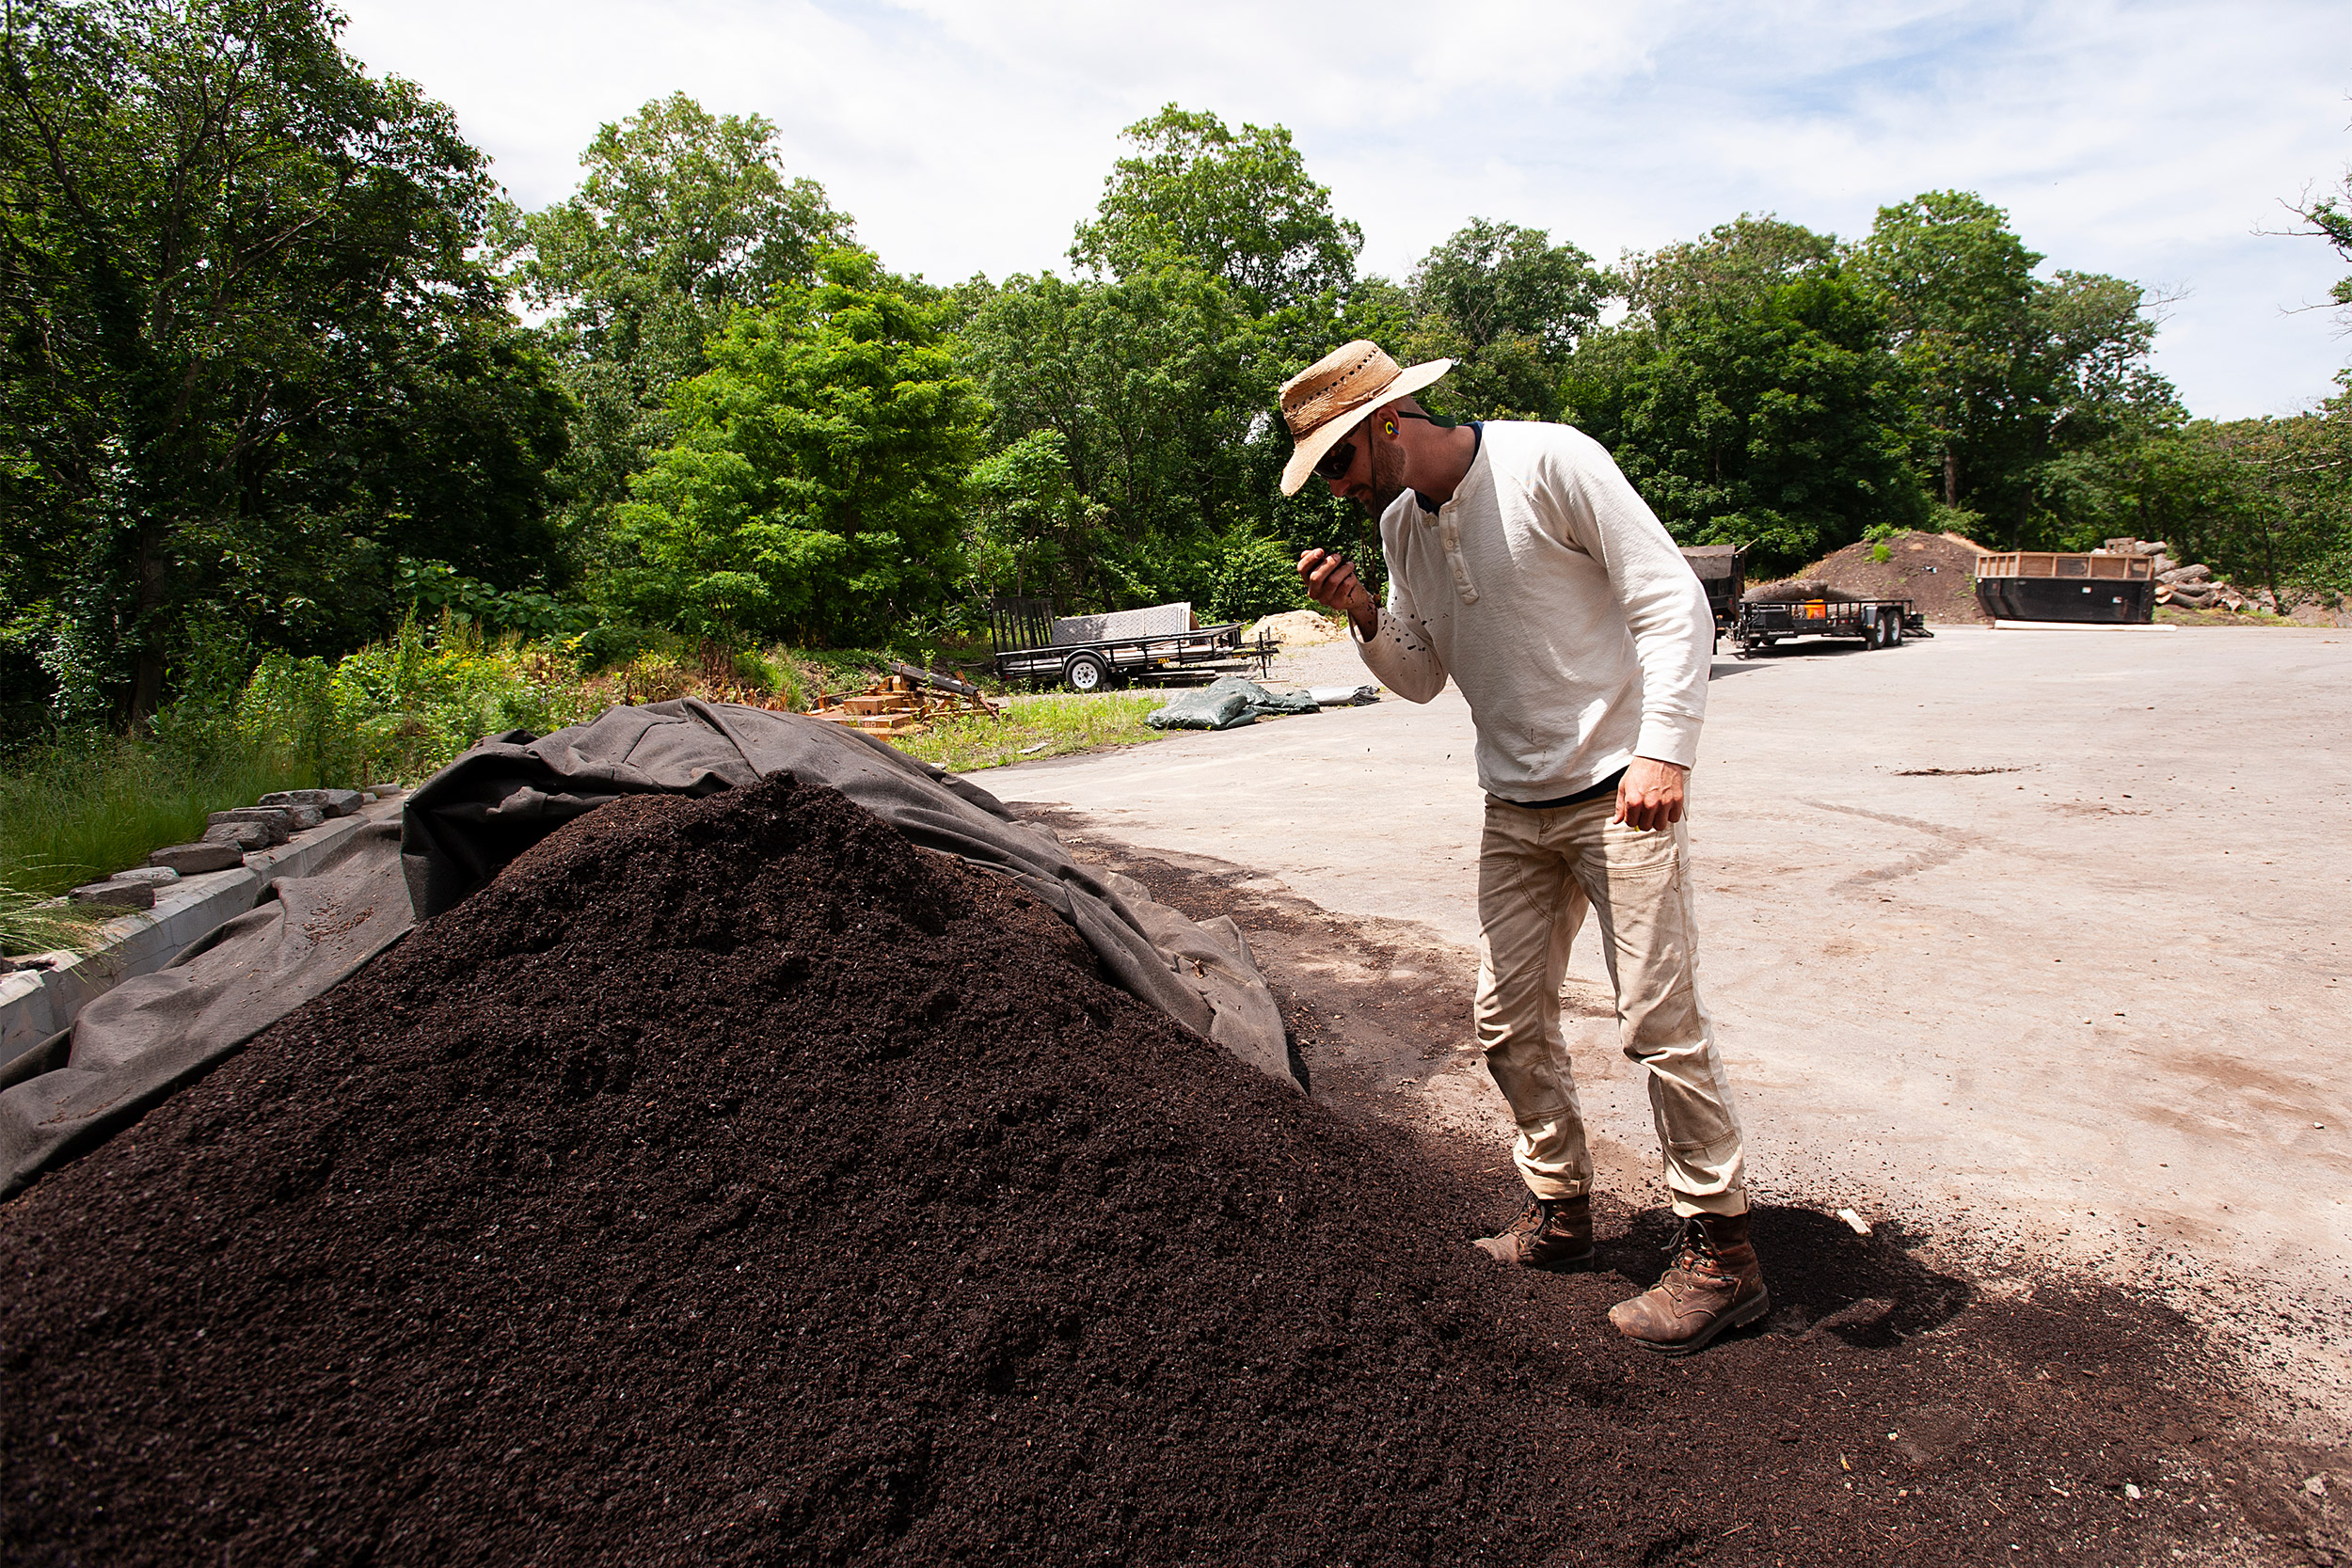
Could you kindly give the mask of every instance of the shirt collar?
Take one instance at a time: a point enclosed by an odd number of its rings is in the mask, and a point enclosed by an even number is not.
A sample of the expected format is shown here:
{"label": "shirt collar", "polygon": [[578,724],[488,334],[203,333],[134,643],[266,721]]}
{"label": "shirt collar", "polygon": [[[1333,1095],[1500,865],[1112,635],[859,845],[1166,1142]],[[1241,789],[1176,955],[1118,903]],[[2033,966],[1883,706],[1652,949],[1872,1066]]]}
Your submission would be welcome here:
{"label": "shirt collar", "polygon": [[[1434,515],[1439,512],[1443,503],[1416,489],[1411,492],[1422,513]],[[1473,468],[1483,449],[1483,420],[1468,421],[1468,427],[1472,431],[1474,441],[1472,463]],[[1457,484],[1456,493],[1458,498],[1461,486]],[[1463,483],[1468,482],[1467,469]]]}

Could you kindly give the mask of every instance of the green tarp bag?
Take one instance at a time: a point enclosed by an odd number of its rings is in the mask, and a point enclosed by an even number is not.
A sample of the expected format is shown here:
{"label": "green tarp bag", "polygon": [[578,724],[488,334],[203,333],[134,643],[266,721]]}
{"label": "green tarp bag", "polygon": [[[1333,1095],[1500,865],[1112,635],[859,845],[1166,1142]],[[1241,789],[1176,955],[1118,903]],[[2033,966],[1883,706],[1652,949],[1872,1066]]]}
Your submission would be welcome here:
{"label": "green tarp bag", "polygon": [[1205,689],[1179,693],[1158,709],[1146,716],[1145,722],[1153,728],[1223,730],[1253,722],[1259,716],[1313,713],[1321,710],[1311,695],[1303,691],[1276,693],[1242,676],[1222,676]]}

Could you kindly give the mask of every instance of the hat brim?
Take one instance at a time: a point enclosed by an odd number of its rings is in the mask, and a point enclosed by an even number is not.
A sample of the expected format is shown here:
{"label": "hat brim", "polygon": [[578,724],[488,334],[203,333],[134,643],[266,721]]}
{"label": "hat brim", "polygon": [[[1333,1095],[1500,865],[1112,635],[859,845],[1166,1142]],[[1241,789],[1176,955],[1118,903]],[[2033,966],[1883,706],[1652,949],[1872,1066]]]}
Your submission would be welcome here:
{"label": "hat brim", "polygon": [[1282,473],[1280,486],[1283,496],[1295,495],[1328,451],[1375,410],[1429,386],[1448,372],[1455,362],[1450,358],[1441,358],[1406,368],[1373,399],[1357,409],[1332,419],[1297,441]]}

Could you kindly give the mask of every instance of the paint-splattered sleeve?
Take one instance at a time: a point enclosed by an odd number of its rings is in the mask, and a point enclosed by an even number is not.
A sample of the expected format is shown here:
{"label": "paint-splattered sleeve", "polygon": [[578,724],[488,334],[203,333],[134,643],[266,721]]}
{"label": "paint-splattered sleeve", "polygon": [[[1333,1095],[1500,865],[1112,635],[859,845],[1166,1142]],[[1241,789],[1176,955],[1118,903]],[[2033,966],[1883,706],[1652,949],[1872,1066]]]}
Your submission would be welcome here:
{"label": "paint-splattered sleeve", "polygon": [[1376,631],[1368,641],[1351,627],[1362,662],[1383,686],[1413,703],[1427,703],[1438,695],[1447,684],[1448,673],[1426,635],[1424,624],[1415,609],[1398,541],[1383,521],[1383,535],[1391,576],[1388,606],[1381,611]]}

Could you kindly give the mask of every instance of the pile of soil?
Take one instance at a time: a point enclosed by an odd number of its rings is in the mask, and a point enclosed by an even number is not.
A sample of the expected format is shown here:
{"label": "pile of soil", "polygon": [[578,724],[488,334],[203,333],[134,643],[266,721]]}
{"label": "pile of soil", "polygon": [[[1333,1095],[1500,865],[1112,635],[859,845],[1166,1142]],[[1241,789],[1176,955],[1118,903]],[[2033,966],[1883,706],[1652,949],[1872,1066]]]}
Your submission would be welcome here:
{"label": "pile of soil", "polygon": [[1266,616],[1247,628],[1244,641],[1253,641],[1262,636],[1271,636],[1288,648],[1302,648],[1340,641],[1347,635],[1344,620],[1310,608]]}
{"label": "pile of soil", "polygon": [[[1862,541],[1839,550],[1803,570],[1785,581],[1817,580],[1855,599],[1909,598],[1930,623],[1990,625],[1974,594],[1974,566],[1980,550],[1961,536],[1912,531],[1887,539],[1888,561],[1876,561],[1877,545]],[[1752,587],[1747,596],[1767,603],[1780,583]]]}
{"label": "pile of soil", "polygon": [[1105,983],[1074,933],[1007,882],[919,848],[831,791],[782,778],[706,800],[627,798],[563,829],[479,893],[104,1147],[0,1209],[0,1464],[8,1477],[0,1551],[9,1561],[732,1562],[1777,1563],[2138,1560],[2242,1517],[2198,1480],[2195,1338],[2176,1320],[2056,1288],[1987,1293],[1802,1209],[1762,1211],[1756,1225],[1781,1307],[1772,1326],[1674,1363],[1617,1341],[1600,1311],[1659,1268],[1662,1216],[1611,1226],[1600,1274],[1554,1277],[1501,1269],[1463,1244],[1489,1218],[1382,1136],[1266,1080]]}

